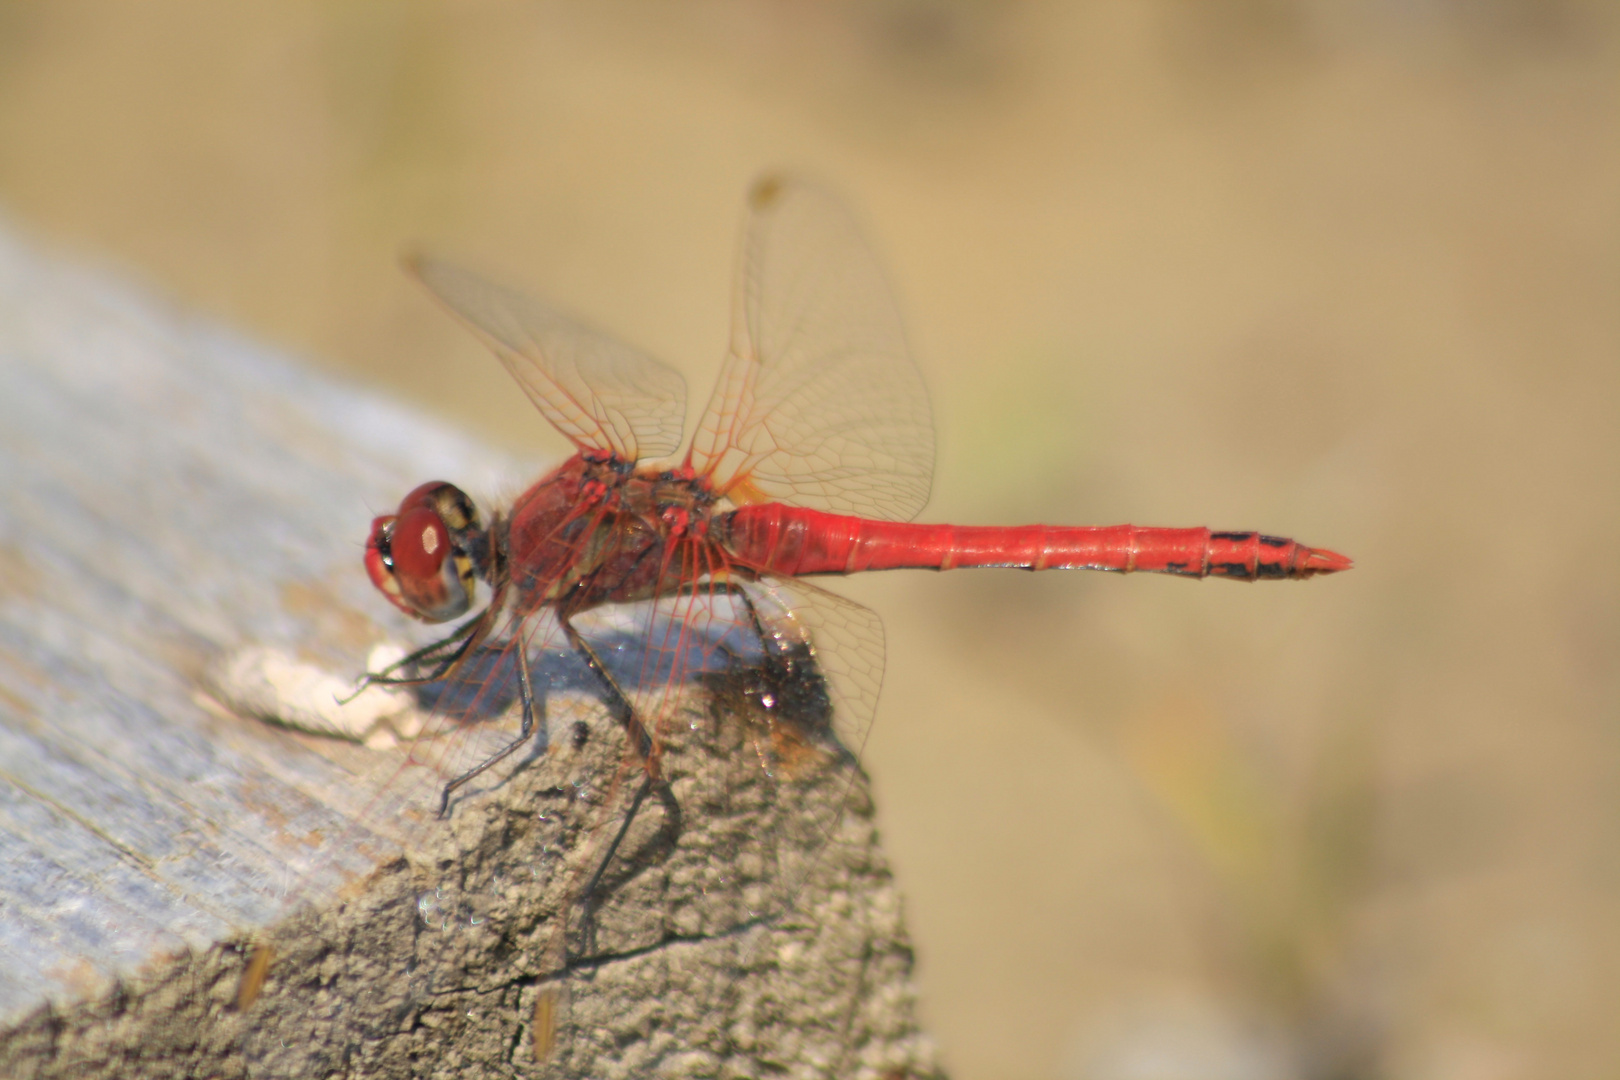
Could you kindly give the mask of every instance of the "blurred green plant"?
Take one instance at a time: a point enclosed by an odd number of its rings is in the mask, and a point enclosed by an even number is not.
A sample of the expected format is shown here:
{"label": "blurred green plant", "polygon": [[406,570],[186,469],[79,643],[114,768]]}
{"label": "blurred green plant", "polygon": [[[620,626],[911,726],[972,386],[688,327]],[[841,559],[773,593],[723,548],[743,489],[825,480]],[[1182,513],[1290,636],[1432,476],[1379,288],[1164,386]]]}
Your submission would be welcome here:
{"label": "blurred green plant", "polygon": [[1362,1080],[1379,1074],[1376,1032],[1370,1024],[1372,1006],[1358,990],[1354,962],[1357,922],[1372,888],[1378,808],[1375,788],[1373,734],[1365,725],[1345,722],[1327,734],[1306,776],[1293,781],[1237,736],[1230,721],[1206,699],[1180,691],[1162,699],[1123,729],[1123,756],[1215,880],[1224,919],[1214,951],[1233,969],[1230,973],[1250,1009],[1277,1026],[1291,1044],[1302,1075],[1313,1080]]}

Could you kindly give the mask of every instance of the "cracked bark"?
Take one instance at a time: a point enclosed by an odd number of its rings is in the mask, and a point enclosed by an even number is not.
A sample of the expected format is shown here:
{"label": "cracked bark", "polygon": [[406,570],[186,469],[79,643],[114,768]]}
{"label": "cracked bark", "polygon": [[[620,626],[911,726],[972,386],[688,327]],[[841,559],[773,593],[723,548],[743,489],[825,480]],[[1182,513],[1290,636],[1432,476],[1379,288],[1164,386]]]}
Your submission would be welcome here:
{"label": "cracked bark", "polygon": [[[899,901],[877,842],[865,780],[849,767],[775,779],[746,759],[749,717],[721,714],[694,688],[664,763],[682,825],[650,799],[586,926],[576,888],[628,783],[622,733],[588,697],[550,701],[550,751],[473,786],[444,824],[419,811],[432,786],[418,785],[400,820],[381,824],[371,789],[398,761],[363,747],[276,729],[246,714],[297,710],[253,694],[222,695],[220,672],[254,649],[336,675],[361,671],[368,646],[405,629],[369,591],[356,556],[371,509],[432,474],[508,491],[522,473],[422,417],[312,376],[223,331],[185,319],[126,286],[38,256],[0,231],[0,470],[8,490],[0,532],[0,834],[11,864],[0,922],[0,1073],[9,1076],[922,1076],[937,1070],[915,1020]],[[536,1008],[546,987],[562,987],[554,1052],[544,1065],[533,1060]],[[254,946],[270,943],[275,956],[247,1009],[237,1009]],[[573,927],[566,978],[559,978],[557,926],[564,912]]]}

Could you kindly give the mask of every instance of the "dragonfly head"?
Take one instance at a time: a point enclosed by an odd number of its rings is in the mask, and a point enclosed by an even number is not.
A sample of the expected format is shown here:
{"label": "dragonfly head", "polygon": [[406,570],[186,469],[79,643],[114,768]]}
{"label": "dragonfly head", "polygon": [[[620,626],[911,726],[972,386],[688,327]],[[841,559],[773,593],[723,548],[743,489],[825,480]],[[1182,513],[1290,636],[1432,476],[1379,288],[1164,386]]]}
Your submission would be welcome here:
{"label": "dragonfly head", "polygon": [[402,501],[396,514],[375,517],[365,549],[365,565],[372,582],[388,600],[408,615],[430,622],[443,622],[464,614],[474,601],[478,554],[486,545],[476,506],[461,490],[446,482],[431,482],[414,489]]}

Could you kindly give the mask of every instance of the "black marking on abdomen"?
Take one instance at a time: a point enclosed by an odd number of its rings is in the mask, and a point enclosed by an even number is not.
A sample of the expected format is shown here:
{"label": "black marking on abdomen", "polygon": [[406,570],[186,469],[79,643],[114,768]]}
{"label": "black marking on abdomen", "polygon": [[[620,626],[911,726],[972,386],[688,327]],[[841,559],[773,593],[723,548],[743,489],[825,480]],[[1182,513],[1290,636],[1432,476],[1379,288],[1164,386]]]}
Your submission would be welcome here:
{"label": "black marking on abdomen", "polygon": [[1211,567],[1211,575],[1248,580],[1252,576],[1247,563],[1229,562],[1227,563],[1214,563]]}
{"label": "black marking on abdomen", "polygon": [[1280,562],[1269,562],[1261,561],[1256,567],[1256,578],[1285,578],[1289,576],[1288,566]]}
{"label": "black marking on abdomen", "polygon": [[1212,532],[1209,537],[1213,541],[1240,542],[1245,542],[1254,537],[1256,535],[1251,532]]}
{"label": "black marking on abdomen", "polygon": [[1283,548],[1289,546],[1293,542],[1288,538],[1269,536],[1263,534],[1259,536],[1259,542],[1263,545],[1276,548]]}

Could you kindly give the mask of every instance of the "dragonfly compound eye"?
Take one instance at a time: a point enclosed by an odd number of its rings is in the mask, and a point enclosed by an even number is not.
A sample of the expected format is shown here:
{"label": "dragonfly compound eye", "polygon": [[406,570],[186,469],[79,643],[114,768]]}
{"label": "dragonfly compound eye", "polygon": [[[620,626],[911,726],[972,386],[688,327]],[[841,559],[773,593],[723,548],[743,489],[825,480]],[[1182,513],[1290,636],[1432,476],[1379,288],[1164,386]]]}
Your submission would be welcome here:
{"label": "dragonfly compound eye", "polygon": [[478,528],[477,510],[468,498],[454,486],[437,481],[415,489],[402,501],[398,515],[375,518],[364,561],[371,579],[390,601],[408,614],[432,622],[446,621],[467,612],[475,593],[474,567],[466,545]]}
{"label": "dragonfly compound eye", "polygon": [[394,514],[374,518],[366,546],[364,560],[368,575],[376,588],[398,607],[410,614],[414,614],[402,599],[398,582],[395,576],[392,552],[392,535],[396,518]]}

